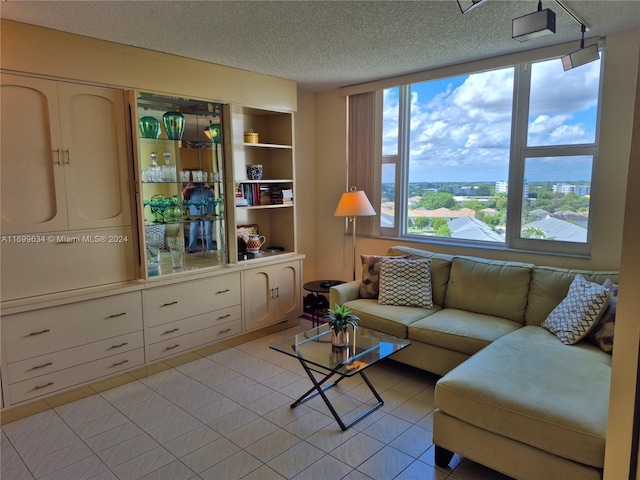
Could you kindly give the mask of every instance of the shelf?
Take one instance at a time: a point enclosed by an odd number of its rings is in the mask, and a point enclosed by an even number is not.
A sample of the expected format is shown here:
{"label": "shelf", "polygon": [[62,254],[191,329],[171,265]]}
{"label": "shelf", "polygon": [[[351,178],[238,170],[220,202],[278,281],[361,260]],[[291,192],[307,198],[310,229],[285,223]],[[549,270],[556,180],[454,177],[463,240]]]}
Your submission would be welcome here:
{"label": "shelf", "polygon": [[[182,185],[190,183],[199,183],[218,184],[222,185],[224,183],[221,181],[204,181],[198,182],[190,181],[186,182],[178,181],[170,181],[156,182],[142,181],[140,182],[144,185],[161,185],[165,184],[172,185]],[[288,180],[289,182],[293,180]],[[247,182],[242,182],[245,183],[249,183]]]}
{"label": "shelf", "polygon": [[212,216],[205,218],[182,218],[181,220],[172,222],[165,222],[149,221],[145,220],[145,225],[149,226],[152,225],[177,225],[197,222],[208,221],[221,221],[225,218],[221,215],[216,216]]}
{"label": "shelf", "polygon": [[285,204],[261,205],[251,206],[238,206],[237,204],[236,208],[241,209],[254,210],[261,209],[265,209],[282,208],[293,207],[293,203],[287,203]]}
{"label": "shelf", "polygon": [[262,180],[236,180],[236,184],[272,184],[289,183],[293,183],[293,179],[264,179]]}
{"label": "shelf", "polygon": [[240,147],[260,148],[281,149],[285,149],[292,150],[293,147],[290,145],[273,144],[265,143],[247,143],[245,142],[238,145]]}

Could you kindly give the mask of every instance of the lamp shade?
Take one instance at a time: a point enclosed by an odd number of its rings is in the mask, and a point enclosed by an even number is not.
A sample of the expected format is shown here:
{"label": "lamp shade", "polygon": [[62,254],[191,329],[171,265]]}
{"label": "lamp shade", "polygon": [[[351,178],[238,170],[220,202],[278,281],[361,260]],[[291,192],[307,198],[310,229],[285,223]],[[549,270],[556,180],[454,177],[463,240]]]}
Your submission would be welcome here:
{"label": "lamp shade", "polygon": [[351,191],[343,193],[341,198],[335,211],[334,216],[348,217],[371,216],[376,215],[376,212],[367,197],[364,191],[356,191],[354,186]]}

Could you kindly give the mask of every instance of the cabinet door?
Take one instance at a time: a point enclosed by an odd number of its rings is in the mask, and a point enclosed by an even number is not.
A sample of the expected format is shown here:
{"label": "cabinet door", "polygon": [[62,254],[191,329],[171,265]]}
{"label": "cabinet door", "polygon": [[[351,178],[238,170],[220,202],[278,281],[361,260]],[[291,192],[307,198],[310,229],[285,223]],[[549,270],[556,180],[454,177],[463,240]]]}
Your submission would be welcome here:
{"label": "cabinet door", "polygon": [[1,134],[0,152],[1,188],[1,226],[3,234],[13,234],[63,230],[67,229],[66,200],[64,186],[64,175],[56,82],[33,78],[2,74],[0,78]]}
{"label": "cabinet door", "polygon": [[273,266],[278,268],[273,274],[276,287],[276,301],[274,305],[276,320],[281,320],[293,316],[300,313],[300,282],[298,262],[293,262],[288,264]]}
{"label": "cabinet door", "polygon": [[128,162],[124,94],[121,90],[65,83],[58,83],[60,111],[60,123],[63,141],[62,149],[63,161],[65,165],[65,175],[69,228],[73,230],[87,228],[100,228],[127,225],[131,225],[131,205],[129,185],[129,160]]}
{"label": "cabinet door", "polygon": [[269,269],[252,269],[244,272],[244,316],[246,329],[250,330],[271,324],[273,320],[273,308],[272,306],[275,294],[270,284]]}

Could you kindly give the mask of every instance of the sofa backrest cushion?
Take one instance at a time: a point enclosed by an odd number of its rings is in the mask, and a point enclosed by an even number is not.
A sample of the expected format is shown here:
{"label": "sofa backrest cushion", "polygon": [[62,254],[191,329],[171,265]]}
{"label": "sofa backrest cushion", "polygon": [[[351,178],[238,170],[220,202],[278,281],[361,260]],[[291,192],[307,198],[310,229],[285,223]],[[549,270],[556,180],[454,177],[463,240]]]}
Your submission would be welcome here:
{"label": "sofa backrest cushion", "polygon": [[555,307],[565,298],[576,275],[580,274],[588,281],[602,284],[609,278],[613,283],[618,284],[619,276],[618,272],[608,271],[595,271],[568,269],[544,266],[538,266],[533,269],[525,320],[525,324],[539,326],[548,316]]}
{"label": "sofa backrest cushion", "polygon": [[445,303],[445,308],[455,308],[508,319],[520,323],[524,323],[529,287],[533,265],[523,263],[489,260],[473,257],[455,257],[452,262],[449,281],[446,294]]}
{"label": "sofa backrest cushion", "polygon": [[431,260],[430,271],[431,269],[431,277],[432,297],[435,305],[444,306],[451,265],[451,261],[455,258],[451,255],[441,254],[404,246],[394,246],[389,249],[388,255],[409,255],[410,260],[418,260],[428,258]]}

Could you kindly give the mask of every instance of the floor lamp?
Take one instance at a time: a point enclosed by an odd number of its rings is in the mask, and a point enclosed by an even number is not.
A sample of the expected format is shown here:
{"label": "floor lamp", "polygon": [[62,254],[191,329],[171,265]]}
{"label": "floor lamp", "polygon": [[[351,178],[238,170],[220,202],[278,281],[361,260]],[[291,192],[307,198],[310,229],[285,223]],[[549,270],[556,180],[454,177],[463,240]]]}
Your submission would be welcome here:
{"label": "floor lamp", "polygon": [[344,217],[348,217],[350,222],[352,222],[352,248],[353,270],[353,280],[356,280],[356,217],[365,216],[375,216],[376,212],[367,197],[364,191],[357,191],[355,186],[348,192],[343,193],[341,198],[335,211],[334,216]]}

